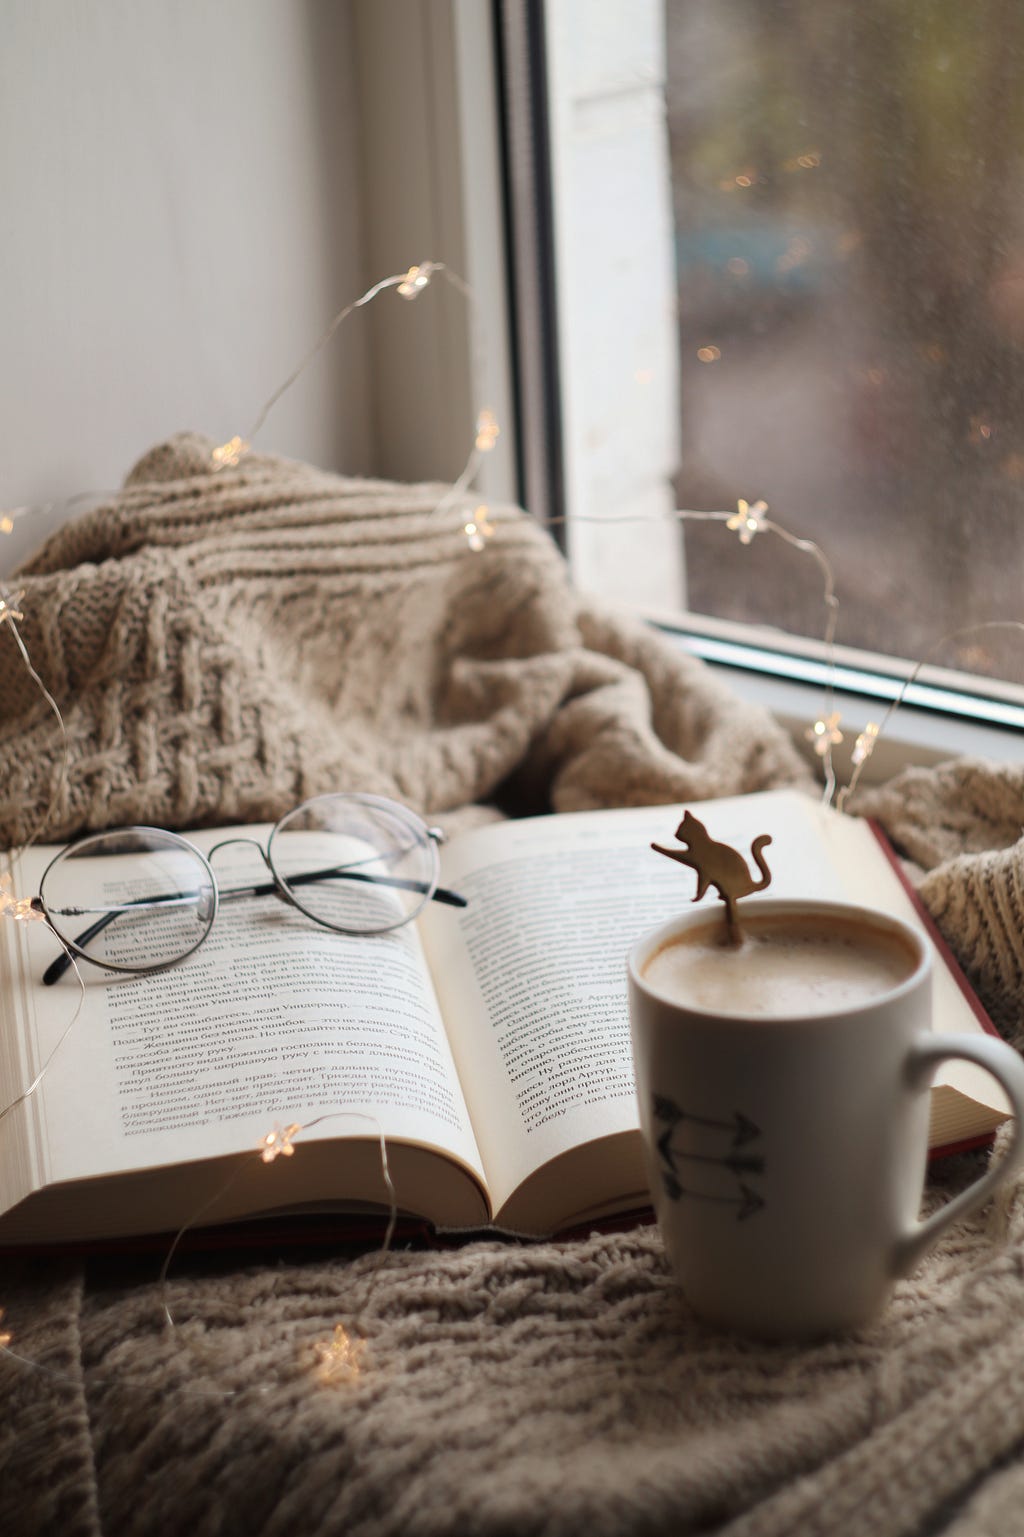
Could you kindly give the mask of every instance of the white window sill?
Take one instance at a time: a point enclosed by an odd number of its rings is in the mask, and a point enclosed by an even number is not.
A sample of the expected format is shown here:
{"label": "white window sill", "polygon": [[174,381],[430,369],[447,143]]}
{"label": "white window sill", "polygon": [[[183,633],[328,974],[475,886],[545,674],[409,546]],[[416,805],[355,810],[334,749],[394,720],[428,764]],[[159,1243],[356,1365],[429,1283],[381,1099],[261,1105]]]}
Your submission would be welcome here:
{"label": "white window sill", "polygon": [[[943,687],[920,684],[908,693],[925,703],[903,702],[892,714],[861,774],[861,783],[881,783],[908,766],[931,764],[961,756],[1001,763],[1020,763],[1024,746],[1024,706],[1007,697],[981,702]],[[702,656],[711,669],[734,694],[770,711],[787,730],[812,764],[816,761],[813,746],[803,735],[824,710],[829,670],[823,662],[781,654],[763,657],[763,664],[742,665],[743,647],[706,636],[697,637],[662,623],[658,628],[681,649]],[[869,720],[881,724],[900,683],[899,677],[857,672],[844,658],[834,669],[835,686],[827,708],[838,712],[845,741],[834,750],[834,765],[840,784],[849,781],[849,754],[855,740]],[[997,720],[979,720],[966,714],[976,707],[989,710]],[[782,669],[797,675],[782,676]]]}

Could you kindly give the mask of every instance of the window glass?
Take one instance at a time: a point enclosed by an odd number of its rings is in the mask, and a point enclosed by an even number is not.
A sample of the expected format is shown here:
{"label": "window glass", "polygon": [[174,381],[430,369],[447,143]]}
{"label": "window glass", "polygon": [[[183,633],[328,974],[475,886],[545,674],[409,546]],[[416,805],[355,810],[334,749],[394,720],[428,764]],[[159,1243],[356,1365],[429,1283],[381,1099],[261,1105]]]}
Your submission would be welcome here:
{"label": "window glass", "polygon": [[[932,653],[947,666],[1019,681],[1024,638],[983,632],[939,646],[940,637],[986,620],[1024,618],[1024,96],[1024,7],[1008,0],[666,0],[667,80],[679,310],[682,465],[675,490],[680,508],[727,509],[763,496],[772,519],[820,544],[834,569],[840,601],[839,641],[916,660]],[[820,637],[823,631],[822,584],[815,564],[778,540],[758,535],[742,562],[720,523],[684,524],[689,609]]]}

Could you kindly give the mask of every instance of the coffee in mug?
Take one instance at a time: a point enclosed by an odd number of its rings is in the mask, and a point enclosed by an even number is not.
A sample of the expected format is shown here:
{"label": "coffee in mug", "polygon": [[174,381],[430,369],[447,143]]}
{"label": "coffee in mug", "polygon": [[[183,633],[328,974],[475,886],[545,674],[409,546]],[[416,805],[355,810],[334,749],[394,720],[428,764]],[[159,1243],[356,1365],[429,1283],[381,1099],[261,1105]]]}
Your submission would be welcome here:
{"label": "coffee in mug", "polygon": [[[638,940],[628,957],[630,1019],[641,1127],[654,1207],[676,1275],[693,1310],[713,1324],[767,1338],[810,1337],[864,1325],[882,1309],[897,1279],[909,1272],[949,1224],[979,1206],[1023,1159],[1024,1063],[1008,1045],[994,1038],[935,1034],[930,1027],[931,953],[923,932],[902,920],[851,905],[763,901],[743,915],[744,942],[733,947],[705,909],[689,912]],[[918,1220],[927,1152],[930,1082],[940,1062],[959,1056],[990,1070],[1009,1096],[1018,1128],[1008,1155],[924,1223]]]}
{"label": "coffee in mug", "polygon": [[890,990],[911,975],[917,963],[917,952],[906,945],[900,935],[869,925],[844,919],[812,920],[805,916],[761,917],[753,910],[744,915],[741,944],[733,945],[721,921],[708,920],[669,940],[652,954],[643,968],[644,981],[661,995],[709,1010],[766,1018],[825,1013],[860,1003]]}

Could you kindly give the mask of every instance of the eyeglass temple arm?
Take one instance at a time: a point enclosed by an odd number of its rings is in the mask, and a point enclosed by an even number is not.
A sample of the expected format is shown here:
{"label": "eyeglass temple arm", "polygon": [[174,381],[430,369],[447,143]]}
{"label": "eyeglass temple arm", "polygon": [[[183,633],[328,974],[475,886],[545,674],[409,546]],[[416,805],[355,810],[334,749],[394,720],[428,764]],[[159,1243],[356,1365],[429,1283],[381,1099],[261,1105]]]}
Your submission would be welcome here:
{"label": "eyeglass temple arm", "polygon": [[[404,878],[383,876],[362,872],[330,869],[299,874],[289,878],[289,885],[297,886],[328,878],[350,880],[421,892],[425,889],[423,883]],[[103,914],[79,934],[74,941],[76,948],[83,948],[117,918],[134,906],[152,906],[164,901],[175,901],[188,894],[175,892],[122,905]],[[285,895],[274,881],[220,893],[222,901],[243,896]],[[43,973],[42,983],[51,987],[62,977],[71,964],[71,955],[63,950]],[[459,893],[437,886],[431,894],[431,900],[464,909],[469,901]]]}
{"label": "eyeglass temple arm", "polygon": [[[115,907],[104,913],[77,936],[74,941],[76,947],[83,948],[116,919],[135,906],[154,906],[165,901],[179,901],[187,893],[169,893],[153,897],[138,899],[132,902]],[[63,949],[43,973],[42,981],[45,986],[52,986],[61,978],[73,962],[69,950]],[[40,899],[36,898],[33,902],[49,921],[49,917]],[[54,928],[57,939],[61,937]]]}

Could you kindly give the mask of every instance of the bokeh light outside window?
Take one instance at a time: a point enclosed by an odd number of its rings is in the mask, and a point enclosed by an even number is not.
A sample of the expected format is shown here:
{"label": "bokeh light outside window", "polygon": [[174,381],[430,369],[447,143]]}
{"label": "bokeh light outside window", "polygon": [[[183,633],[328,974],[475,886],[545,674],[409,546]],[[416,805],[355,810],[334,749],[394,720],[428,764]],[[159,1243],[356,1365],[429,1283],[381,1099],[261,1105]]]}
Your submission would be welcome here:
{"label": "bokeh light outside window", "polygon": [[[683,451],[676,505],[714,510],[763,496],[779,523],[820,543],[835,569],[841,603],[840,642],[911,659],[923,657],[945,633],[991,619],[1024,619],[1024,96],[1024,7],[1011,0],[771,0],[666,0],[668,107],[676,230]],[[689,609],[821,637],[821,582],[800,556],[767,538],[741,576],[719,526],[689,524],[685,529]],[[1020,681],[1022,640],[988,634],[951,643],[934,659],[970,671]]]}

